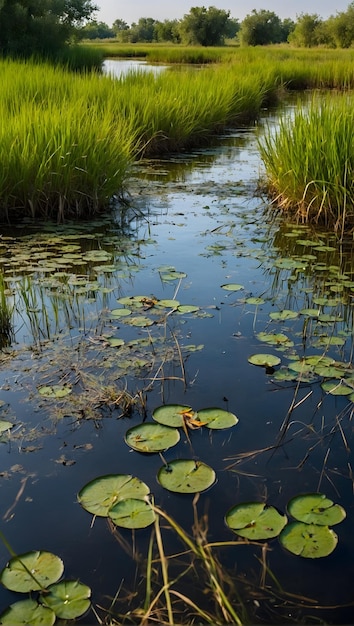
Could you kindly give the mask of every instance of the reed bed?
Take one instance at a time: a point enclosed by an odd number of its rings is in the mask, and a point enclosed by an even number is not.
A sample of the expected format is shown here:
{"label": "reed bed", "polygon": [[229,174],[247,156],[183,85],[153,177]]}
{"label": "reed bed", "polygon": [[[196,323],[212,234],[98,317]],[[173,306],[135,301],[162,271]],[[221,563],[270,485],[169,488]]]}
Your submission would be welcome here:
{"label": "reed bed", "polygon": [[320,223],[334,230],[343,237],[344,230],[353,229],[354,225],[354,98],[352,94],[338,93],[319,98],[315,96],[308,107],[299,102],[293,118],[288,116],[281,119],[279,128],[276,133],[268,133],[260,143],[260,149],[266,172],[266,189],[280,208],[293,215],[302,222]]}
{"label": "reed bed", "polygon": [[[212,136],[226,127],[251,122],[257,118],[262,107],[276,99],[284,87],[296,84],[305,87],[352,87],[354,82],[353,64],[347,62],[354,56],[351,51],[316,53],[311,57],[311,52],[289,54],[289,48],[275,47],[262,50],[225,48],[223,62],[204,67],[202,71],[167,71],[156,76],[136,72],[120,79],[100,75],[96,72],[74,73],[63,67],[42,63],[1,60],[0,66],[0,219],[13,220],[23,216],[40,217],[55,217],[60,220],[67,216],[89,216],[108,207],[112,199],[123,192],[128,182],[131,164],[141,156],[177,151],[210,142]],[[178,46],[166,48],[155,46],[162,59]]]}

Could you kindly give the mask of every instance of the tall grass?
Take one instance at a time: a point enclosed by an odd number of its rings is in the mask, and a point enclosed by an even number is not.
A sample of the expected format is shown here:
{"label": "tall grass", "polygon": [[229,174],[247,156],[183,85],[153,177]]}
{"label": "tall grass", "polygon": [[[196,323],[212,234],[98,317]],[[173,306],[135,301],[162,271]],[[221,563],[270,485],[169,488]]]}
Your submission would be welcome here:
{"label": "tall grass", "polygon": [[354,228],[354,97],[350,94],[332,94],[320,99],[314,97],[308,107],[299,103],[293,118],[288,116],[281,119],[280,126],[276,134],[269,132],[260,143],[260,150],[266,171],[266,186],[268,191],[282,209],[294,215],[301,221],[321,223],[332,228],[342,235],[345,229]]}
{"label": "tall grass", "polygon": [[[200,71],[167,71],[155,77],[151,74],[134,73],[120,79],[100,75],[96,72],[73,73],[66,69],[45,63],[0,60],[0,219],[13,219],[25,215],[40,217],[88,216],[107,207],[114,196],[120,194],[127,183],[132,162],[141,155],[177,151],[210,141],[212,135],[230,125],[237,125],[255,120],[264,105],[277,97],[280,90],[289,85],[352,87],[354,82],[350,51],[331,53],[290,53],[288,48],[238,49],[226,48],[213,50],[224,61],[204,68]],[[183,54],[183,47],[151,47],[162,59],[178,48]],[[201,53],[200,49],[191,49],[192,56]]]}

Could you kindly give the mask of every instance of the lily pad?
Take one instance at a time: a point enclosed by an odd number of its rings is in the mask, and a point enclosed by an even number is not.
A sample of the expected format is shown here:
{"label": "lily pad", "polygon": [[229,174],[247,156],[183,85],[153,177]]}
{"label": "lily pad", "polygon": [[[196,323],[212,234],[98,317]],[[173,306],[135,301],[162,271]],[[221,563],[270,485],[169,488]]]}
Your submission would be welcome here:
{"label": "lily pad", "polygon": [[232,413],[222,409],[218,408],[206,408],[198,411],[197,416],[201,423],[211,429],[224,429],[229,428],[233,426],[239,422],[238,418]]}
{"label": "lily pad", "polygon": [[280,321],[284,321],[294,319],[298,317],[298,313],[295,311],[284,309],[285,310],[270,313],[269,317],[273,320]]}
{"label": "lily pad", "polygon": [[118,308],[114,309],[111,311],[111,315],[116,318],[119,317],[127,317],[131,315],[132,313],[132,311],[130,309],[122,307],[123,308]]}
{"label": "lily pad", "polygon": [[249,503],[241,503],[231,508],[227,513],[225,517],[226,524],[237,534],[248,539],[257,540],[272,538],[278,536],[287,523],[287,516],[278,512],[273,506],[266,506],[265,503],[251,502]]}
{"label": "lily pad", "polygon": [[271,354],[266,354],[261,353],[252,355],[248,358],[249,363],[250,363],[254,365],[266,367],[273,367],[277,365],[281,362],[280,358],[276,356]]}
{"label": "lily pad", "polygon": [[64,580],[59,583],[50,586],[45,594],[41,594],[40,599],[43,604],[53,610],[57,617],[63,619],[74,619],[84,614],[90,607],[91,603],[90,599],[91,593],[91,588],[77,581],[68,581]]}
{"label": "lily pad", "polygon": [[153,325],[155,322],[151,319],[145,316],[138,317],[136,316],[134,317],[127,317],[127,323],[128,323],[133,326],[140,327],[145,327]]}
{"label": "lily pad", "polygon": [[184,405],[169,404],[158,407],[153,411],[152,416],[155,421],[161,424],[172,427],[184,427],[184,419],[183,415],[194,415],[194,412],[191,407]]}
{"label": "lily pad", "polygon": [[179,313],[192,313],[196,312],[200,310],[198,306],[192,305],[179,305],[177,310],[178,310]]}
{"label": "lily pad", "polygon": [[71,393],[73,389],[69,386],[61,385],[52,385],[50,386],[43,386],[38,389],[39,394],[44,397],[57,399],[65,397]]}
{"label": "lily pad", "polygon": [[322,383],[321,386],[323,390],[332,395],[342,396],[349,395],[353,392],[353,387],[346,385],[344,381],[340,380],[332,379]]}
{"label": "lily pad", "polygon": [[130,498],[119,502],[109,510],[109,516],[116,525],[122,527],[132,529],[144,528],[155,522],[155,514],[150,503],[145,500]]}
{"label": "lily pad", "polygon": [[78,495],[78,499],[83,508],[94,515],[99,516],[107,517],[110,509],[119,501],[130,498],[143,499],[150,491],[149,487],[139,479],[127,474],[119,474],[115,475],[111,474],[97,478],[85,485]]}
{"label": "lily pad", "polygon": [[0,435],[5,432],[9,430],[13,427],[13,423],[10,422],[6,420],[0,420]]}
{"label": "lily pad", "polygon": [[324,495],[319,493],[311,493],[297,496],[291,499],[288,504],[287,507],[289,514],[297,520],[309,524],[317,524],[323,526],[331,526],[340,523],[345,519],[346,515],[344,508],[339,505],[334,503]]}
{"label": "lily pad", "polygon": [[338,542],[337,534],[331,529],[326,526],[315,525],[297,521],[289,524],[284,528],[279,537],[279,541],[287,550],[296,555],[306,558],[320,558],[325,557],[332,553]]}
{"label": "lily pad", "polygon": [[126,342],[122,339],[117,337],[111,337],[107,339],[107,342],[113,347],[120,347],[124,345],[125,343]]}
{"label": "lily pad", "polygon": [[180,303],[178,300],[172,299],[162,299],[157,302],[156,306],[160,308],[169,308],[174,309],[178,307],[179,307]]}
{"label": "lily pad", "polygon": [[15,557],[10,560],[0,574],[0,581],[6,588],[11,590],[25,593],[31,591],[40,590],[47,587],[58,580],[61,576],[64,570],[64,566],[62,560],[54,554],[44,551],[32,551]]}
{"label": "lily pad", "polygon": [[250,305],[254,305],[256,306],[261,305],[265,303],[265,301],[263,298],[259,297],[249,297],[247,298],[246,298],[245,302]]}
{"label": "lily pad", "polygon": [[209,488],[215,483],[216,477],[215,471],[209,466],[202,462],[198,461],[182,459],[178,459],[171,462],[160,469],[157,476],[158,482],[166,489],[173,492],[184,493],[194,493],[201,492]]}
{"label": "lily pad", "polygon": [[232,291],[235,292],[244,289],[244,286],[240,284],[230,283],[228,284],[221,285],[221,288],[228,291]]}
{"label": "lily pad", "polygon": [[126,432],[125,439],[126,443],[133,449],[141,452],[152,453],[162,451],[172,447],[178,443],[180,439],[180,434],[177,428],[173,428],[157,423],[144,423],[131,428]]}
{"label": "lily pad", "polygon": [[260,332],[256,335],[259,340],[263,342],[268,343],[271,345],[279,345],[288,343],[290,341],[288,336],[282,333],[272,333]]}
{"label": "lily pad", "polygon": [[31,599],[25,599],[17,602],[9,606],[0,616],[0,625],[7,626],[53,626],[56,620],[56,615],[51,609],[42,605]]}

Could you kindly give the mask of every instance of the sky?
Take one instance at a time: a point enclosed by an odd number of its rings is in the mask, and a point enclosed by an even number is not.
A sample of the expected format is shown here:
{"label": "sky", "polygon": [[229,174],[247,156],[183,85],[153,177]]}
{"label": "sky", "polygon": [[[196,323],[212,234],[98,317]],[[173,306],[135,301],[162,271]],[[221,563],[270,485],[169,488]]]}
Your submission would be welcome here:
{"label": "sky", "polygon": [[95,4],[101,8],[95,15],[95,19],[104,22],[110,26],[117,19],[121,19],[130,24],[137,21],[142,17],[150,17],[160,21],[167,19],[182,19],[185,13],[189,13],[191,7],[200,6],[214,6],[219,9],[230,11],[231,17],[241,20],[254,9],[258,11],[264,9],[274,12],[280,19],[290,18],[294,20],[302,13],[318,14],[321,18],[326,19],[330,16],[347,9],[351,0],[337,0],[334,7],[333,0],[295,0],[289,3],[284,0],[209,0],[204,1],[182,0],[175,1],[161,0],[95,0]]}

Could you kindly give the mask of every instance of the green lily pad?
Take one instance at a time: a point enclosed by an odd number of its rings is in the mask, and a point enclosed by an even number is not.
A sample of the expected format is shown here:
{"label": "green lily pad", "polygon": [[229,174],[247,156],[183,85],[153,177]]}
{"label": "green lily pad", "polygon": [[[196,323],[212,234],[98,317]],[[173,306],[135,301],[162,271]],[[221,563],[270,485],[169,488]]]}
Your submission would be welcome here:
{"label": "green lily pad", "polygon": [[201,423],[211,429],[224,429],[229,428],[233,426],[239,422],[238,418],[232,413],[222,409],[216,408],[205,408],[197,412],[197,417]]}
{"label": "green lily pad", "polygon": [[5,432],[9,430],[13,427],[13,423],[10,422],[6,420],[0,420],[0,435]]}
{"label": "green lily pad", "polygon": [[173,271],[170,272],[161,274],[161,279],[164,281],[174,281],[174,280],[186,278],[187,274],[183,272]]}
{"label": "green lily pad", "polygon": [[349,395],[353,392],[353,387],[346,385],[344,381],[340,380],[332,379],[322,383],[321,386],[323,390],[332,395],[342,396]]}
{"label": "green lily pad", "polygon": [[221,288],[228,291],[232,291],[235,292],[244,289],[244,286],[240,284],[230,283],[228,284],[221,285]]}
{"label": "green lily pad", "polygon": [[180,303],[178,300],[172,299],[162,299],[157,302],[156,306],[160,308],[169,308],[174,309],[178,307],[179,307]]}
{"label": "green lily pad", "polygon": [[108,475],[97,478],[85,485],[78,495],[78,499],[83,508],[94,515],[99,516],[107,517],[110,509],[119,501],[129,498],[143,499],[150,491],[148,486],[138,478],[125,474],[119,474],[115,475]]}
{"label": "green lily pad", "polygon": [[179,313],[193,313],[198,311],[201,309],[197,306],[193,305],[179,305],[177,310],[178,310]]}
{"label": "green lily pad", "polygon": [[154,523],[156,517],[150,503],[144,500],[131,498],[119,502],[109,510],[109,516],[116,525],[122,527],[132,529],[144,528]]}
{"label": "green lily pad", "polygon": [[317,366],[317,365],[328,366],[333,365],[336,361],[332,358],[327,356],[319,355],[312,355],[305,357],[305,362],[312,365]]}
{"label": "green lily pad", "polygon": [[248,297],[250,298],[246,298],[245,302],[250,305],[254,305],[257,306],[265,303],[265,301],[263,298],[257,297]]}
{"label": "green lily pad", "polygon": [[156,423],[145,423],[132,427],[126,432],[125,439],[126,443],[133,449],[141,452],[152,453],[162,451],[172,447],[178,443],[180,439],[180,434],[177,428],[173,428],[154,422]]}
{"label": "green lily pad", "polygon": [[307,264],[304,262],[296,260],[292,258],[280,258],[282,259],[278,259],[274,262],[274,266],[280,269],[287,269],[289,270],[298,269],[298,270],[306,268]]}
{"label": "green lily pad", "polygon": [[250,356],[248,359],[249,363],[253,364],[254,365],[266,367],[273,367],[277,365],[281,362],[280,358],[276,356],[271,354],[267,354],[259,353],[260,354],[255,354]]}
{"label": "green lily pad", "polygon": [[183,415],[186,414],[191,415],[195,413],[189,406],[183,405],[172,404],[162,405],[163,406],[158,407],[153,411],[152,416],[155,421],[161,424],[172,427],[184,427],[184,420]]}
{"label": "green lily pad", "polygon": [[283,321],[294,319],[298,317],[298,313],[294,311],[285,309],[284,310],[270,313],[269,317],[274,320]]}
{"label": "green lily pad", "polygon": [[117,337],[111,337],[107,339],[107,342],[113,347],[120,347],[124,345],[125,343],[126,342],[122,339]]}
{"label": "green lily pad", "polygon": [[58,580],[61,576],[64,570],[64,566],[62,560],[54,554],[44,551],[32,551],[15,557],[10,560],[0,574],[0,581],[7,589],[24,593],[31,591],[40,590],[47,587]]}
{"label": "green lily pad", "polygon": [[53,610],[57,617],[63,619],[74,619],[84,614],[90,607],[91,603],[90,599],[91,593],[91,588],[77,581],[68,581],[64,580],[49,587],[45,594],[41,594],[40,601],[46,606]]}
{"label": "green lily pad", "polygon": [[132,313],[132,311],[130,309],[121,307],[123,308],[112,309],[111,314],[114,317],[127,317],[131,315]]}
{"label": "green lily pad", "polygon": [[56,620],[56,614],[49,608],[39,604],[35,600],[29,599],[25,599],[17,602],[9,606],[0,616],[0,625],[7,626],[53,626]]}
{"label": "green lily pad", "polygon": [[158,482],[166,489],[173,492],[184,493],[194,493],[201,492],[209,488],[215,483],[216,477],[215,471],[209,466],[202,462],[198,461],[182,459],[178,459],[171,462],[160,469],[157,476]]}
{"label": "green lily pad", "polygon": [[291,361],[289,364],[289,369],[290,369],[298,373],[304,374],[313,373],[315,367],[311,364],[305,359],[300,359],[302,360]]}
{"label": "green lily pad", "polygon": [[55,398],[57,399],[65,397],[71,393],[73,389],[69,386],[61,385],[52,385],[50,386],[43,386],[38,389],[39,394],[44,397],[51,398]]}
{"label": "green lily pad", "polygon": [[272,538],[278,536],[287,523],[287,517],[277,511],[274,507],[268,506],[264,503],[251,502],[249,503],[243,503],[232,507],[227,513],[225,517],[226,524],[237,534],[248,539],[257,540]]}
{"label": "green lily pad", "polygon": [[320,310],[312,308],[304,308],[299,311],[299,313],[302,315],[308,317],[318,318],[320,314]]}
{"label": "green lily pad", "polygon": [[323,526],[331,526],[340,523],[345,519],[346,515],[344,508],[339,505],[334,503],[324,495],[319,493],[311,493],[297,496],[291,499],[288,504],[287,507],[289,514],[297,520],[309,524],[315,524]]}
{"label": "green lily pad", "polygon": [[152,325],[155,323],[153,320],[147,317],[143,316],[139,317],[132,317],[127,318],[127,323],[128,323],[133,326],[140,327],[144,327]]}
{"label": "green lily pad", "polygon": [[337,534],[331,529],[326,526],[322,526],[313,524],[307,524],[303,522],[292,522],[284,528],[279,537],[280,542],[287,550],[296,555],[306,558],[320,558],[325,557],[332,553],[338,542]]}
{"label": "green lily pad", "polygon": [[317,365],[319,366],[315,366],[314,371],[317,375],[324,377],[330,378],[334,378],[338,379],[342,378],[344,373],[342,368],[337,367],[333,366],[329,366]]}
{"label": "green lily pad", "polygon": [[268,343],[271,345],[279,345],[290,342],[288,336],[282,333],[273,333],[259,332],[256,336],[259,340],[263,342]]}

